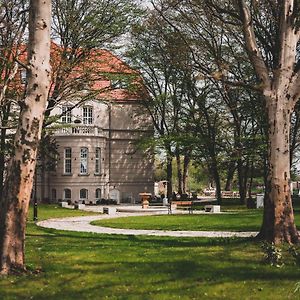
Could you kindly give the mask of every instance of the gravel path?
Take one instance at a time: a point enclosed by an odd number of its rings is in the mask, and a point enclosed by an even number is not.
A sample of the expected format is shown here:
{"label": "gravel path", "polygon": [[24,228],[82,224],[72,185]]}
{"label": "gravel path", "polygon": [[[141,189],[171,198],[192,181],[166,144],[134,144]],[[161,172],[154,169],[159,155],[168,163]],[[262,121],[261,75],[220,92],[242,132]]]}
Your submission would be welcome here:
{"label": "gravel path", "polygon": [[[131,216],[141,216],[141,213],[117,213],[114,215],[103,215],[89,216],[73,217],[57,219],[51,219],[43,221],[38,222],[37,225],[42,227],[55,229],[60,230],[64,230],[80,232],[89,232],[105,234],[133,235],[163,236],[174,237],[248,237],[255,236],[258,232],[249,232],[209,231],[179,231],[157,230],[146,230],[124,229],[119,229],[106,227],[96,226],[90,224],[92,221],[104,219],[124,217]],[[153,213],[146,213],[142,215],[153,215]]]}

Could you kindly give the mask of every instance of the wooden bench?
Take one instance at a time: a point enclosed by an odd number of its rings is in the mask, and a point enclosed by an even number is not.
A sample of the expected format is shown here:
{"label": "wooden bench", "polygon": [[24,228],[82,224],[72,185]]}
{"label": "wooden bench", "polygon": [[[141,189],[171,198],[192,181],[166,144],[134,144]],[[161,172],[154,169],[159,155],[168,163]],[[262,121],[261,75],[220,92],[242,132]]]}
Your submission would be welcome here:
{"label": "wooden bench", "polygon": [[188,208],[190,214],[193,213],[193,201],[171,201],[171,203],[169,203],[168,208],[168,213],[170,214],[172,213],[172,209],[176,209],[178,207],[183,207]]}

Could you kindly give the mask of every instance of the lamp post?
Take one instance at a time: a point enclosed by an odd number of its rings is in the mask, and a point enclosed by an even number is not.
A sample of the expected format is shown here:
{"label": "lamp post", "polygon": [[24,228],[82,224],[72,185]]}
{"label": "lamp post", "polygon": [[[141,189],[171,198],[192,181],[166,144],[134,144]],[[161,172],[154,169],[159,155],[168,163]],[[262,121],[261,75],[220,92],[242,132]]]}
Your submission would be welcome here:
{"label": "lamp post", "polygon": [[38,206],[37,199],[37,171],[36,169],[35,176],[35,187],[33,201],[34,199],[33,215],[33,220],[35,223],[38,219],[37,212],[38,214],[37,210]]}

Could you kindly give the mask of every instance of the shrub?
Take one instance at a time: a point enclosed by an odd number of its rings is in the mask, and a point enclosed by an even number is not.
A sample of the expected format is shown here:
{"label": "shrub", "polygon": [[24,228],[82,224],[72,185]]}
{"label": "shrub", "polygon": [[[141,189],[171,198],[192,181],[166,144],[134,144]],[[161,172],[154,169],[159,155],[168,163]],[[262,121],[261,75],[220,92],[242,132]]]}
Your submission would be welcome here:
{"label": "shrub", "polygon": [[261,246],[264,252],[264,262],[272,266],[280,267],[283,265],[282,258],[282,251],[280,248],[276,247],[274,243],[263,242],[262,246]]}
{"label": "shrub", "polygon": [[300,266],[300,254],[297,249],[293,246],[292,245],[289,249],[289,252],[295,260],[295,264],[299,266]]}

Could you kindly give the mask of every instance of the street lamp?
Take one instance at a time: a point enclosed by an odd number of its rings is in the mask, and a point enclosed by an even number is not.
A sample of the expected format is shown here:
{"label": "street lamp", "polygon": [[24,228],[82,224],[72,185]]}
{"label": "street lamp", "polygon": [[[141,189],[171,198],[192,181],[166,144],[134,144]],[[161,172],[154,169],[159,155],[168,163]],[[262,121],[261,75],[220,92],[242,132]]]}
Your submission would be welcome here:
{"label": "street lamp", "polygon": [[37,210],[38,206],[37,199],[37,171],[36,169],[34,180],[35,178],[35,185],[34,194],[33,201],[34,199],[33,215],[33,220],[35,223],[38,219],[37,212],[38,214]]}

